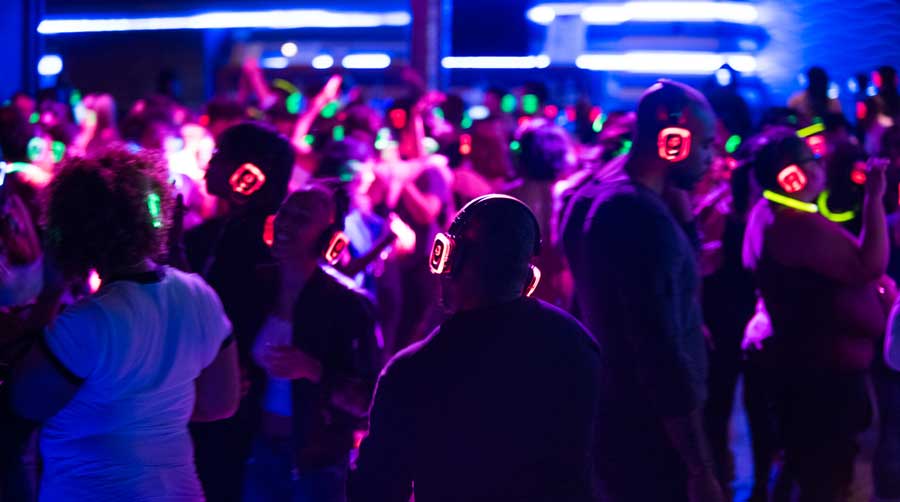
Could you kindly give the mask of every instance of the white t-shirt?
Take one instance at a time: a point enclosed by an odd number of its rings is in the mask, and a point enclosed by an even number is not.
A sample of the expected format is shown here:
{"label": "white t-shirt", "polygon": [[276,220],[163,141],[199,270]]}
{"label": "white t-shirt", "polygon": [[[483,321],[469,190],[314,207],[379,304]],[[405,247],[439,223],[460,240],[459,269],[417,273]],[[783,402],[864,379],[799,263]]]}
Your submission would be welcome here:
{"label": "white t-shirt", "polygon": [[44,335],[50,350],[69,370],[85,381],[68,404],[44,424],[39,443],[44,462],[40,499],[44,501],[148,501],[203,501],[203,494],[195,470],[191,440],[187,428],[195,403],[195,378],[213,361],[232,330],[217,294],[198,276],[166,267],[159,282],[116,281],[103,286],[97,293],[64,310]]}

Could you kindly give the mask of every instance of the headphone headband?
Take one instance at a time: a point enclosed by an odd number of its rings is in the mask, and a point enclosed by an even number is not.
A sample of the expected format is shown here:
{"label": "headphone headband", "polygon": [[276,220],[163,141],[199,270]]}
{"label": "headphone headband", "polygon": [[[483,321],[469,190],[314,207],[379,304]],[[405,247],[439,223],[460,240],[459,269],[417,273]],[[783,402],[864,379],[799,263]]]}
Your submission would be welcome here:
{"label": "headphone headband", "polygon": [[[446,233],[438,233],[435,237],[429,261],[429,267],[432,273],[440,275],[453,273],[454,266],[452,261],[459,261],[460,257],[454,258],[452,257],[460,252],[456,248],[461,244],[458,240],[458,236],[451,232]],[[490,194],[475,199],[464,206],[452,223],[451,228],[464,228],[471,219],[476,207],[483,205],[492,200],[509,200],[525,209],[534,225],[535,237],[534,247],[532,251],[532,257],[540,255],[541,245],[540,228],[536,217],[527,205],[514,197],[498,194]],[[541,276],[540,269],[529,263],[530,277],[522,293],[527,297],[531,296],[540,281]]]}
{"label": "headphone headband", "polygon": [[[475,208],[485,204],[492,200],[509,200],[521,206],[530,217],[534,227],[535,235],[535,242],[531,255],[536,256],[540,255],[542,246],[542,242],[539,222],[534,214],[528,206],[520,200],[510,196],[502,194],[489,194],[474,199],[465,205],[459,212],[451,224],[449,228],[460,227],[466,227],[473,216]],[[459,237],[448,230],[448,234],[455,239]]]}

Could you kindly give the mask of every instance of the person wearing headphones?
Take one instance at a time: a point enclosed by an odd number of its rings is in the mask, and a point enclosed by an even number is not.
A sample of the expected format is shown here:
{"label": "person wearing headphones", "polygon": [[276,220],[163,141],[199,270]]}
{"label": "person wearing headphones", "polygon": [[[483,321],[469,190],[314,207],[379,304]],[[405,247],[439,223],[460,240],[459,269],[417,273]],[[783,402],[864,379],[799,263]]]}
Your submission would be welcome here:
{"label": "person wearing headphones", "polygon": [[563,221],[563,244],[574,276],[576,301],[585,322],[603,349],[595,457],[598,487],[603,501],[622,502],[718,502],[723,500],[703,426],[702,413],[707,394],[707,354],[698,299],[699,276],[695,249],[689,236],[696,235],[685,190],[691,190],[711,167],[716,121],[709,105],[701,93],[683,84],[664,80],[652,85],[641,97],[637,112],[637,129],[631,153],[605,172],[615,173],[587,184],[572,198]]}
{"label": "person wearing headphones", "polygon": [[436,236],[429,261],[430,270],[441,279],[443,302],[452,315],[427,338],[398,353],[381,373],[370,413],[368,435],[362,442],[356,470],[351,474],[350,501],[407,501],[413,492],[418,502],[450,500],[592,501],[591,448],[597,401],[599,350],[589,333],[570,315],[530,296],[541,274],[531,263],[540,250],[541,238],[538,223],[532,211],[516,198],[493,194],[474,199],[460,211],[447,232]]}
{"label": "person wearing headphones", "polygon": [[771,356],[774,376],[778,384],[774,397],[776,415],[785,452],[782,484],[791,482],[799,488],[800,501],[834,502],[848,500],[860,445],[858,436],[870,426],[873,416],[867,380],[876,350],[875,343],[885,332],[886,317],[896,292],[891,282],[884,279],[889,253],[883,200],[886,160],[870,159],[865,174],[862,225],[859,239],[823,216],[815,202],[825,187],[825,168],[802,139],[790,128],[773,128],[764,132],[753,155],[754,175],[764,195],[751,213],[744,241],[743,262],[754,273],[759,291],[771,319],[772,334],[763,349]]}
{"label": "person wearing headphones", "polygon": [[274,304],[253,345],[252,358],[267,374],[260,424],[248,464],[243,501],[310,500],[321,502],[340,502],[346,500],[345,489],[350,452],[354,444],[354,430],[363,429],[379,366],[374,308],[368,297],[356,289],[355,284],[329,266],[338,261],[349,242],[342,230],[347,203],[323,185],[312,185],[290,194],[275,216],[272,253],[277,263],[278,291]]}
{"label": "person wearing headphones", "polygon": [[216,150],[211,159],[206,174],[207,191],[218,199],[222,214],[189,230],[184,236],[186,260],[191,270],[200,274],[216,291],[233,326],[242,370],[242,400],[238,413],[230,419],[208,424],[192,424],[191,431],[196,447],[196,464],[207,500],[211,502],[233,502],[241,500],[243,473],[251,449],[266,375],[252,362],[251,351],[254,340],[267,315],[268,304],[274,294],[260,276],[259,267],[273,264],[270,247],[265,243],[270,223],[287,193],[295,154],[290,142],[269,126],[255,122],[242,122],[227,129],[216,138]]}
{"label": "person wearing headphones", "polygon": [[[217,421],[233,415],[239,400],[239,369],[231,324],[215,291],[199,277],[157,263],[171,222],[172,201],[163,160],[152,154],[114,149],[67,160],[48,189],[43,286],[24,323],[20,356],[12,362],[10,401],[18,415],[40,424],[41,477],[39,495],[41,501],[94,500],[98,501],[203,500],[204,496],[194,465],[194,449],[188,431],[188,421]],[[63,297],[94,268],[103,282],[97,291],[62,309]]]}

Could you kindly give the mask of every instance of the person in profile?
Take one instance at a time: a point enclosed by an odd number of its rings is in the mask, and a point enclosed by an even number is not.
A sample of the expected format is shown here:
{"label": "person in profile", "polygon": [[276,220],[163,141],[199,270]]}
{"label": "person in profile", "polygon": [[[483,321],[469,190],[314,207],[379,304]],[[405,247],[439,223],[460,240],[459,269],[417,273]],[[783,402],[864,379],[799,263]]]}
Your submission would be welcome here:
{"label": "person in profile", "polygon": [[696,89],[665,79],[651,86],[642,96],[637,110],[637,129],[631,154],[622,158],[618,172],[584,186],[571,200],[563,221],[563,245],[574,276],[576,302],[585,322],[603,349],[595,457],[598,488],[602,500],[617,502],[675,501],[716,502],[723,500],[703,426],[702,413],[707,394],[707,350],[704,340],[698,294],[699,277],[694,245],[696,232],[687,194],[711,167],[716,118],[706,100]]}
{"label": "person in profile", "polygon": [[436,236],[428,266],[441,278],[443,302],[452,315],[427,338],[398,353],[381,373],[370,413],[369,435],[363,441],[349,487],[351,501],[406,501],[413,492],[417,501],[453,500],[592,501],[592,445],[599,384],[599,350],[589,333],[568,314],[530,296],[540,274],[530,263],[540,250],[540,232],[535,216],[525,204],[511,197],[494,194],[476,198],[461,210],[446,233]]}
{"label": "person in profile", "polygon": [[265,241],[270,225],[287,192],[295,157],[294,149],[286,138],[267,125],[253,122],[244,122],[227,129],[216,138],[216,151],[210,161],[206,176],[207,191],[226,207],[222,214],[191,229],[184,238],[186,260],[190,268],[202,276],[219,295],[226,313],[233,324],[242,374],[243,394],[238,412],[232,418],[214,423],[192,424],[191,431],[195,446],[197,470],[207,499],[212,502],[240,502],[246,463],[251,453],[266,379],[265,372],[253,363],[251,352],[255,338],[264,324],[275,293],[259,272],[260,268],[274,263],[270,248]]}

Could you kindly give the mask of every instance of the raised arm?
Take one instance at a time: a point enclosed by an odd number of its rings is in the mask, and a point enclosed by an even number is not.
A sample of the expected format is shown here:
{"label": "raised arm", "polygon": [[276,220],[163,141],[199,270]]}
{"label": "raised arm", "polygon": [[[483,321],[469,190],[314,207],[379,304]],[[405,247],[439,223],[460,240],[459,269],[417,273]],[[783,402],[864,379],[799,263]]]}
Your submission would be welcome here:
{"label": "raised arm", "polygon": [[337,98],[342,82],[342,77],[339,75],[332,75],[323,88],[310,102],[309,106],[298,118],[291,138],[291,142],[299,153],[303,154],[307,154],[311,152],[311,146],[305,142],[305,137],[308,135],[315,120],[322,111],[324,107]]}
{"label": "raised arm", "polygon": [[863,224],[860,238],[856,238],[838,226],[822,218],[804,215],[794,217],[781,226],[774,226],[770,250],[775,258],[784,265],[808,268],[824,276],[848,285],[862,285],[876,280],[885,274],[889,255],[889,238],[884,207],[882,201],[885,190],[885,170],[887,162],[879,159],[870,161],[866,183],[863,207]]}

